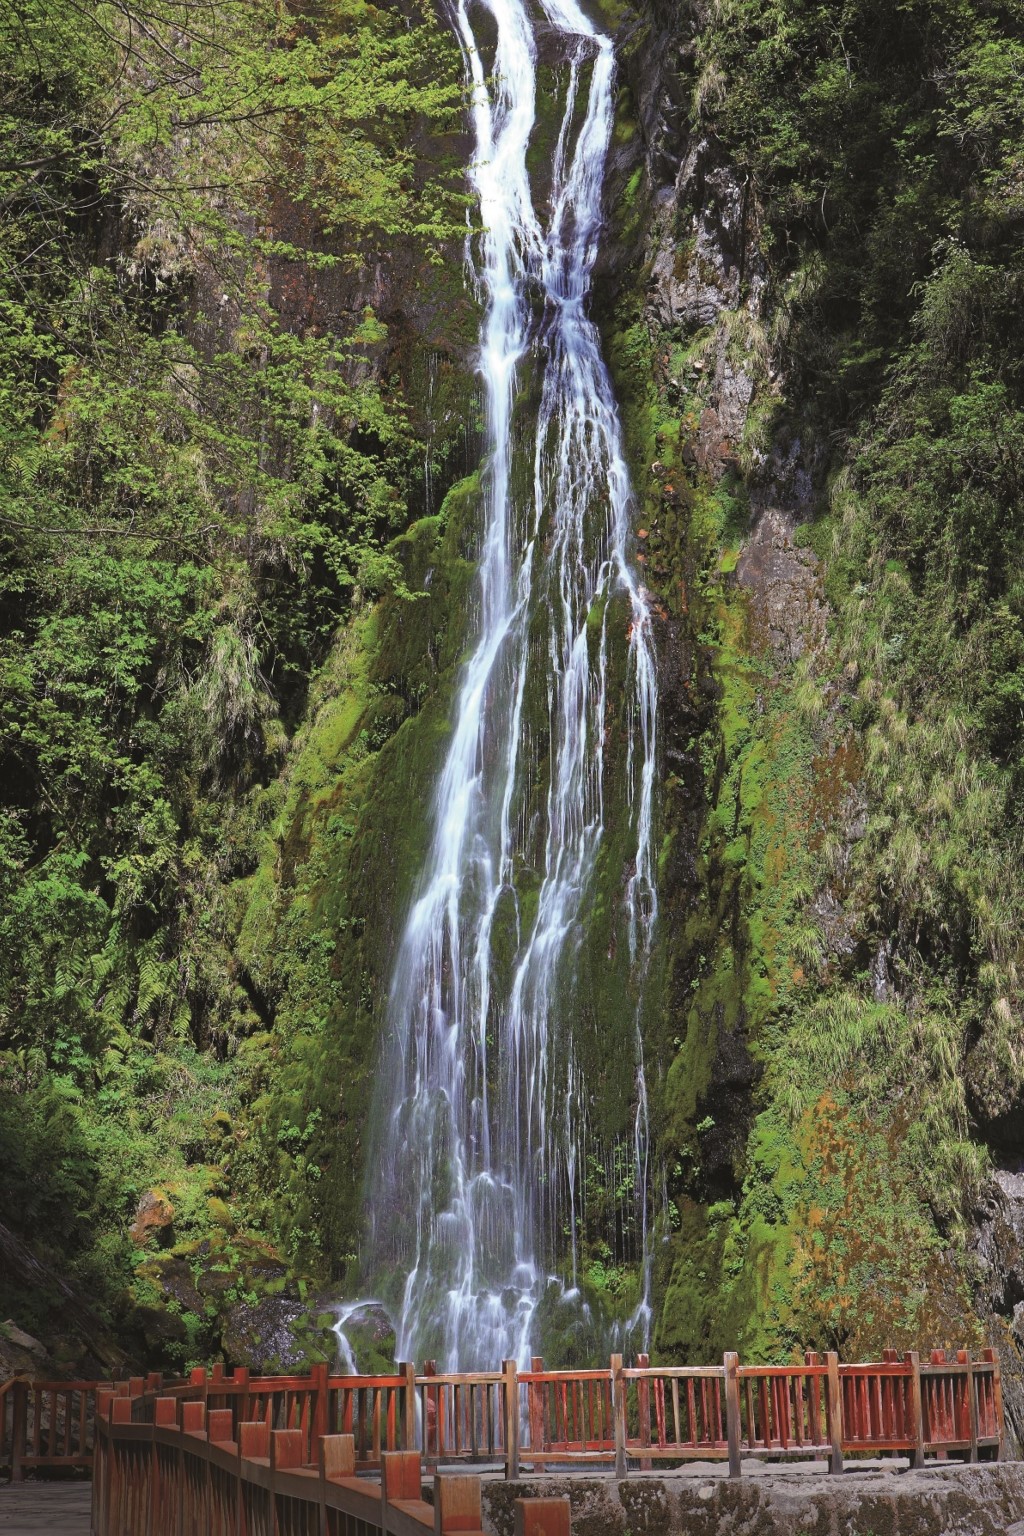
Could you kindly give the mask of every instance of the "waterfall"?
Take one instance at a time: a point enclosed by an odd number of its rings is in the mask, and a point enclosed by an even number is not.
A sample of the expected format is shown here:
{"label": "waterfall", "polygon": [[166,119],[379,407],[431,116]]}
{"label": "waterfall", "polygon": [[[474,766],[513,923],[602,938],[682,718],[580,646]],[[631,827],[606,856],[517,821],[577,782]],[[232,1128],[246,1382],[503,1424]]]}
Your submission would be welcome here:
{"label": "waterfall", "polygon": [[[574,1050],[570,988],[606,818],[606,710],[614,646],[625,646],[626,803],[630,851],[620,882],[623,930],[640,990],[657,910],[652,840],[657,688],[649,598],[629,560],[631,494],[615,400],[587,304],[600,227],[602,185],[613,120],[614,48],[572,0],[540,0],[547,47],[559,49],[567,87],[544,212],[535,207],[526,160],[536,115],[537,43],[525,0],[483,0],[496,46],[493,67],[485,71],[467,0],[459,0],[454,16],[469,78],[475,149],[470,169],[483,229],[475,245],[475,275],[486,306],[478,353],[488,422],[476,623],[454,710],[452,735],[435,793],[430,847],[394,963],[368,1185],[367,1279],[392,1291],[400,1359],[436,1358],[444,1369],[494,1368],[505,1357],[529,1360],[537,1305],[553,1274],[574,1285],[584,1170],[586,1091]],[[641,1227],[646,1277],[647,1099],[638,1013],[635,1019],[634,1219]],[[540,395],[535,435],[516,418],[516,400],[528,378]],[[543,703],[543,729],[530,723],[537,699]]]}

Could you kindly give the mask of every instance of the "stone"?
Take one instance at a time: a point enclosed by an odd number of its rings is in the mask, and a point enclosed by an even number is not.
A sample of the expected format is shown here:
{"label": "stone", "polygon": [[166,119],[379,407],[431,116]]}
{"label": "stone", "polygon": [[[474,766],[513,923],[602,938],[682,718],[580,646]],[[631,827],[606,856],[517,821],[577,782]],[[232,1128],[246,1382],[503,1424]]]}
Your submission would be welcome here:
{"label": "stone", "polygon": [[179,1314],[162,1307],[139,1306],[133,1310],[132,1321],[143,1335],[149,1358],[162,1359],[188,1344],[188,1330],[184,1320]]}
{"label": "stone", "polygon": [[222,1335],[222,1346],[225,1357],[231,1365],[243,1365],[255,1371],[286,1371],[299,1369],[308,1365],[308,1353],[300,1336],[302,1323],[309,1313],[302,1301],[282,1296],[265,1297],[254,1303],[237,1303],[227,1313]]}
{"label": "stone", "polygon": [[809,647],[816,650],[824,637],[827,617],[818,562],[810,551],[796,546],[793,541],[794,516],[781,508],[770,506],[762,509],[736,567],[736,579],[750,594],[751,642],[781,665],[795,661]]}
{"label": "stone", "polygon": [[930,1462],[922,1471],[907,1471],[905,1462],[861,1461],[839,1476],[829,1476],[822,1462],[775,1466],[745,1457],[740,1479],[729,1479],[722,1464],[654,1475],[633,1470],[626,1481],[580,1473],[511,1483],[485,1481],[483,1489],[484,1530],[488,1536],[510,1536],[514,1498],[566,1493],[572,1501],[573,1532],[585,1526],[585,1536],[621,1536],[625,1530],[659,1536],[1024,1536],[1024,1464],[1011,1462],[975,1464]]}
{"label": "stone", "polygon": [[392,1369],[395,1361],[396,1337],[395,1325],[386,1308],[377,1301],[345,1305],[337,1313],[339,1356],[343,1369],[352,1374],[363,1372],[375,1373]]}
{"label": "stone", "polygon": [[144,1246],[155,1234],[168,1234],[173,1225],[174,1215],[173,1204],[162,1190],[154,1188],[145,1192],[140,1199],[133,1224],[129,1230],[130,1237],[137,1246]]}
{"label": "stone", "polygon": [[997,1168],[980,1196],[975,1217],[974,1251],[979,1273],[979,1292],[988,1310],[999,1315],[1016,1319],[1016,1310],[1024,1300],[1024,1177],[1010,1170]]}
{"label": "stone", "polygon": [[207,1202],[207,1210],[210,1220],[216,1225],[222,1228],[229,1233],[233,1233],[236,1229],[234,1219],[228,1206],[224,1200],[214,1195]]}
{"label": "stone", "polygon": [[196,1286],[191,1266],[184,1258],[176,1257],[149,1260],[138,1272],[154,1284],[168,1301],[174,1301],[181,1310],[200,1315],[204,1309],[203,1299]]}
{"label": "stone", "polygon": [[13,1320],[9,1319],[2,1324],[4,1334],[10,1343],[35,1355],[43,1357],[47,1354],[45,1345],[21,1328]]}

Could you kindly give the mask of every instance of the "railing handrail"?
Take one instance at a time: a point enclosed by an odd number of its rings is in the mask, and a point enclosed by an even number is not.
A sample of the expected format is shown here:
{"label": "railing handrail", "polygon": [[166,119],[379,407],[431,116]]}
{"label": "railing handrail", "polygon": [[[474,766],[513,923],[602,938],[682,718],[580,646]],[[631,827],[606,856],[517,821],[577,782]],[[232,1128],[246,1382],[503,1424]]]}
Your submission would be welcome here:
{"label": "railing handrail", "polygon": [[[416,1385],[429,1387],[450,1385],[457,1386],[488,1385],[492,1386],[501,1383],[505,1378],[505,1372],[482,1372],[450,1373],[417,1375],[414,1379]],[[349,1377],[339,1377],[339,1382],[343,1385],[354,1379]],[[399,1385],[405,1385],[405,1378],[400,1376],[397,1380]],[[525,1374],[519,1373],[518,1379],[523,1380]]]}
{"label": "railing handrail", "polygon": [[623,1367],[621,1374],[624,1380],[647,1380],[655,1378],[671,1379],[718,1380],[724,1379],[725,1367],[721,1365],[690,1367]]}
{"label": "railing handrail", "polygon": [[94,1391],[112,1387],[115,1383],[90,1379],[63,1379],[37,1378],[26,1375],[16,1375],[0,1383],[0,1396],[5,1395],[8,1390],[18,1386],[25,1386],[28,1390],[44,1392]]}

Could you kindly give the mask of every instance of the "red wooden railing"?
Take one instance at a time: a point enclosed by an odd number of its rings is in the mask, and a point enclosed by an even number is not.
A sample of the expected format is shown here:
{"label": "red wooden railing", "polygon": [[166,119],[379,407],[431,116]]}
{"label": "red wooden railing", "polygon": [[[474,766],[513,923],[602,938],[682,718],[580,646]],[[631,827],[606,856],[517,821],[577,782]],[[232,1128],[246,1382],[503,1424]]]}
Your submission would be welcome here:
{"label": "red wooden railing", "polygon": [[169,1401],[191,1417],[199,1407],[234,1440],[243,1422],[290,1433],[306,1464],[323,1435],[351,1434],[359,1471],[374,1471],[385,1452],[420,1449],[429,1465],[501,1461],[513,1477],[524,1464],[538,1471],[571,1463],[610,1464],[624,1477],[630,1464],[683,1463],[689,1459],[727,1459],[735,1473],[744,1454],[756,1457],[826,1457],[837,1470],[846,1455],[907,1452],[918,1465],[929,1455],[998,1456],[1003,1422],[999,1365],[990,1349],[978,1359],[934,1351],[927,1361],[886,1351],[883,1361],[843,1366],[834,1354],[779,1366],[742,1366],[732,1353],[720,1365],[701,1367],[651,1366],[645,1355],[628,1367],[615,1355],[608,1370],[546,1371],[538,1358],[523,1373],[507,1361],[500,1372],[439,1375],[429,1363],[419,1375],[410,1364],[384,1376],[336,1376],[324,1364],[301,1376],[253,1376],[247,1370],[196,1369],[188,1380],[164,1386],[157,1376],[116,1383],[14,1381],[0,1388],[0,1456],[17,1479],[29,1468],[86,1467],[92,1462],[95,1415],[108,1416],[111,1402],[135,1424],[154,1423]]}
{"label": "red wooden railing", "polygon": [[[384,1453],[380,1480],[353,1477],[354,1445],[351,1435],[324,1435],[317,1440],[313,1462],[306,1461],[299,1430],[271,1430],[261,1421],[241,1422],[237,1442],[228,1438],[230,1410],[207,1410],[204,1403],[162,1397],[152,1424],[128,1418],[129,1400],[112,1402],[110,1421],[99,1420],[90,1527],[95,1536],[236,1536],[412,1536],[479,1536],[483,1525],[480,1477],[435,1475],[432,1504],[422,1498],[422,1461],[419,1452]],[[568,1499],[517,1501],[517,1536],[569,1536]]]}
{"label": "red wooden railing", "polygon": [[[104,1384],[93,1381],[34,1381],[24,1378],[16,1378],[0,1385],[0,1465],[9,1466],[13,1480],[20,1480],[26,1470],[55,1469],[86,1469],[92,1465],[96,1396]],[[144,1383],[140,1377],[137,1390],[142,1391]],[[127,1394],[129,1384],[124,1382],[121,1389]]]}
{"label": "red wooden railing", "polygon": [[521,1453],[539,1468],[552,1461],[592,1460],[614,1450],[613,1380],[610,1370],[585,1370],[574,1372],[544,1371],[542,1358],[534,1357],[529,1372],[519,1373],[518,1382],[525,1390],[525,1430],[521,1439]]}

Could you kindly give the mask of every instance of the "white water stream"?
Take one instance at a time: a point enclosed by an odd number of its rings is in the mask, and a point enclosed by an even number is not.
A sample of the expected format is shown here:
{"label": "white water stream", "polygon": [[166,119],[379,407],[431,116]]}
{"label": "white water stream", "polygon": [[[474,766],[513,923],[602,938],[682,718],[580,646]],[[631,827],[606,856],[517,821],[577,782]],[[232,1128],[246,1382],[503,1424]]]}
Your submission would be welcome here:
{"label": "white water stream", "polygon": [[[430,848],[394,966],[369,1192],[368,1282],[392,1294],[399,1359],[436,1358],[440,1369],[494,1368],[506,1356],[529,1361],[537,1306],[551,1275],[561,1272],[572,1295],[584,1164],[586,1098],[572,1038],[572,981],[605,819],[607,717],[624,709],[629,849],[619,880],[622,925],[640,988],[657,909],[651,838],[657,692],[649,599],[629,560],[631,494],[616,406],[587,303],[599,232],[603,176],[613,120],[614,49],[572,0],[542,0],[536,17],[517,0],[460,0],[455,18],[471,82],[475,150],[470,170],[482,221],[475,272],[486,307],[478,355],[488,414],[484,509],[473,647],[460,684],[449,748],[436,790]],[[538,24],[569,80],[545,206],[535,203],[526,160],[536,115]],[[634,1216],[646,1274],[646,1088],[637,1026],[635,1072]],[[540,394],[536,432],[513,416],[517,393],[530,381]],[[627,645],[625,698],[608,696],[611,655]],[[496,55],[486,68],[471,19],[486,12]],[[547,699],[544,730],[529,726],[531,699]]]}

